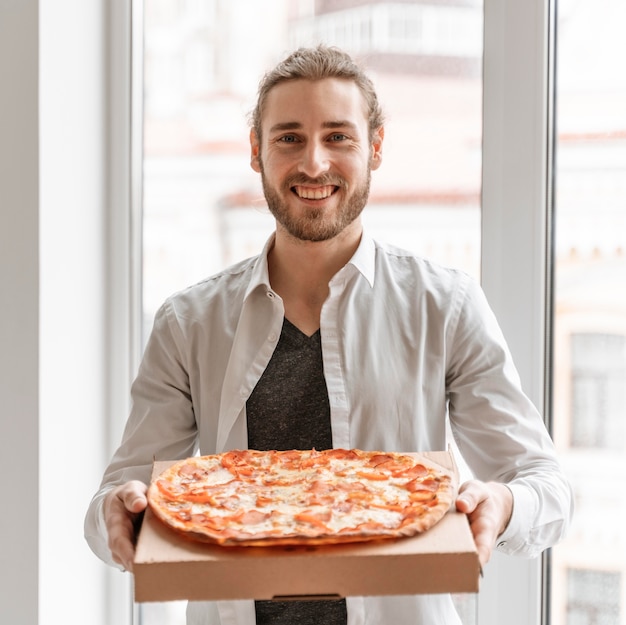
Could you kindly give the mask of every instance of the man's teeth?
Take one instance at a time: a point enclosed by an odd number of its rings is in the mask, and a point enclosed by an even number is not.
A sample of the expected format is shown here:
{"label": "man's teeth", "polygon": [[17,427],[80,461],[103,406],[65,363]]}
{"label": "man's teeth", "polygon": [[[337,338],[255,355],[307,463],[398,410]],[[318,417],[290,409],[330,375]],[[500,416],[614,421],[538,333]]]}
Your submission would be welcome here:
{"label": "man's teeth", "polygon": [[324,199],[330,196],[333,192],[335,187],[331,185],[320,187],[306,187],[296,186],[295,190],[298,196],[304,199],[317,200]]}

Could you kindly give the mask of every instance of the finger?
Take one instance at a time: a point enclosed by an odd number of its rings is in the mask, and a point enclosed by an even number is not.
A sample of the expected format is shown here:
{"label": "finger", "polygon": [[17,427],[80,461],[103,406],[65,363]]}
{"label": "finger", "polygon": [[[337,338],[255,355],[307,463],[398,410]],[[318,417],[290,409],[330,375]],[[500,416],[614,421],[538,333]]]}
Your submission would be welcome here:
{"label": "finger", "polygon": [[124,567],[126,571],[133,572],[133,567],[135,552],[134,544],[130,540],[119,537],[114,539],[109,539],[109,548],[111,549],[113,560]]}
{"label": "finger", "polygon": [[109,525],[108,544],[114,561],[122,565],[126,570],[132,570],[132,563],[134,559],[134,532],[131,520],[117,515],[111,518]]}
{"label": "finger", "polygon": [[479,516],[473,518],[469,517],[471,531],[473,536],[481,567],[483,567],[490,559],[496,537],[496,533],[493,527],[488,523],[484,522],[483,518]]}
{"label": "finger", "polygon": [[148,506],[145,494],[146,486],[140,482],[129,482],[114,489],[106,498],[104,509],[105,519],[108,535],[108,545],[114,561],[121,565],[127,570],[132,571],[135,551],[135,527],[136,521],[140,514]]}
{"label": "finger", "polygon": [[497,511],[491,491],[485,483],[473,480],[461,485],[456,503],[457,510],[466,514],[468,519],[481,566],[485,565],[490,558],[498,533],[499,525]]}
{"label": "finger", "polygon": [[126,509],[131,512],[137,514],[143,511],[147,507],[146,486],[140,482],[130,482],[127,486],[129,487],[121,493],[121,498]]}
{"label": "finger", "polygon": [[117,506],[111,505],[111,510],[106,522],[108,534],[108,545],[114,560],[128,570],[132,570],[132,562],[134,558],[134,546],[135,540],[134,519],[134,515],[124,508],[120,500]]}

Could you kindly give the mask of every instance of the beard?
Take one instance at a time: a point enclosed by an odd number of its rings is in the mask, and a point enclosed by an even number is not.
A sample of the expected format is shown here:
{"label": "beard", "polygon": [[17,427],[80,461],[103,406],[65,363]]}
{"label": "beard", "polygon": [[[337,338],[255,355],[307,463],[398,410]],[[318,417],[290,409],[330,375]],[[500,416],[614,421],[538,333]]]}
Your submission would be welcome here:
{"label": "beard", "polygon": [[371,170],[368,166],[365,180],[361,182],[353,192],[344,198],[334,213],[328,215],[328,209],[310,207],[296,214],[290,211],[288,202],[283,199],[294,192],[290,189],[295,185],[333,185],[339,188],[333,193],[344,193],[347,186],[343,179],[328,175],[313,179],[303,175],[295,175],[285,180],[282,185],[282,192],[269,183],[265,174],[261,161],[260,170],[264,194],[270,211],[278,222],[290,235],[298,240],[316,242],[329,240],[337,236],[359,217],[367,202],[369,195],[371,176]]}

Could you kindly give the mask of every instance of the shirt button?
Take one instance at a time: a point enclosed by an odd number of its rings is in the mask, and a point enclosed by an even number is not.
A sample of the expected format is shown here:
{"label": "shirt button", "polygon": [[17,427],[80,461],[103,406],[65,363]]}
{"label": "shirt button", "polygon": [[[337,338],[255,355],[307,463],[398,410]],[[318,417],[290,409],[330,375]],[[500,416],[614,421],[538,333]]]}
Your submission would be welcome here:
{"label": "shirt button", "polygon": [[497,545],[498,548],[503,548],[508,543],[505,541],[500,541]]}
{"label": "shirt button", "polygon": [[273,292],[269,291],[267,291],[266,294],[269,299],[273,299],[275,296]]}
{"label": "shirt button", "polygon": [[275,342],[277,339],[277,335],[273,333],[271,333],[268,337],[268,341],[271,342]]}

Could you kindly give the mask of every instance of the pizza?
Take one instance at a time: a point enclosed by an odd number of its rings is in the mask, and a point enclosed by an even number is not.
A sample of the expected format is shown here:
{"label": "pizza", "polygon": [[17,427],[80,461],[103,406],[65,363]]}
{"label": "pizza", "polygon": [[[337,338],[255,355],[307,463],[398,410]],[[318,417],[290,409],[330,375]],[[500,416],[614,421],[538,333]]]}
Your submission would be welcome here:
{"label": "pizza", "polygon": [[353,449],[280,451],[233,450],[220,454],[192,457],[174,463],[152,481],[147,494],[149,505],[155,516],[172,529],[190,538],[226,546],[309,545],[332,544],[411,536],[429,529],[443,517],[453,502],[456,484],[453,473],[416,455]]}

